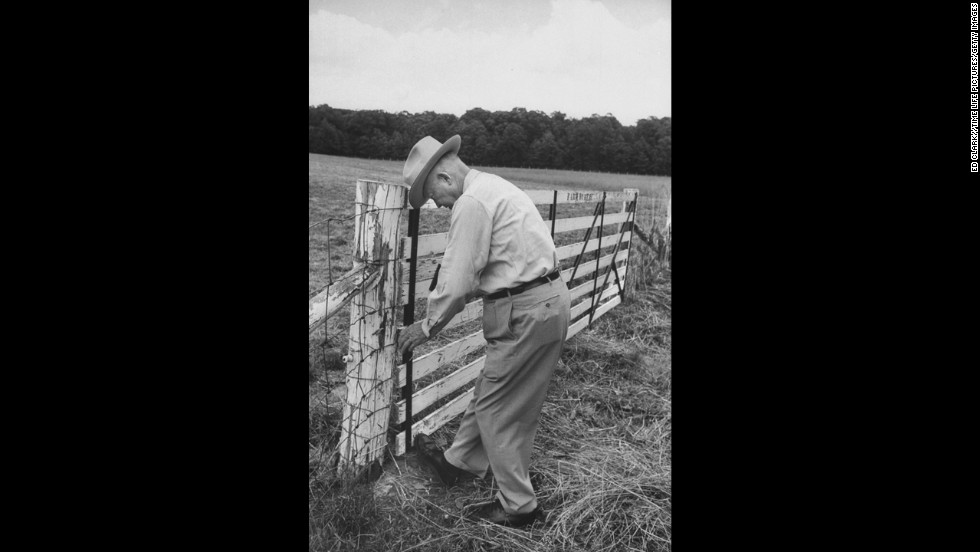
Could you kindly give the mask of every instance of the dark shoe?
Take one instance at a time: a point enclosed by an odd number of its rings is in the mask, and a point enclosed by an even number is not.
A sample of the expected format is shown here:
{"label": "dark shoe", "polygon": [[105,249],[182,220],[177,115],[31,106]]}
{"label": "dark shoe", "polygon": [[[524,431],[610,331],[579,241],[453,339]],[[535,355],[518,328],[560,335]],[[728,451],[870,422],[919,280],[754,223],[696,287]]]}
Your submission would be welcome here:
{"label": "dark shoe", "polygon": [[417,447],[420,458],[423,462],[442,482],[445,486],[452,486],[456,484],[460,476],[464,471],[451,464],[446,459],[443,453],[429,436],[424,434],[418,434],[415,438],[415,446]]}
{"label": "dark shoe", "polygon": [[539,505],[534,511],[524,514],[510,514],[505,511],[497,498],[494,501],[480,506],[469,515],[474,518],[486,520],[501,525],[512,527],[523,527],[532,523],[538,520],[546,522],[546,515]]}

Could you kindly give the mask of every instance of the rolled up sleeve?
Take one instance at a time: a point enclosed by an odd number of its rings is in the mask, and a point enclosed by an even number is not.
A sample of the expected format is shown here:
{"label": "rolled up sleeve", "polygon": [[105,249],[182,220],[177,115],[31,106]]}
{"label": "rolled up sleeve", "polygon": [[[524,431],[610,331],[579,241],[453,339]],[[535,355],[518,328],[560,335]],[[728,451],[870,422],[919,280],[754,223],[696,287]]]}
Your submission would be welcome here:
{"label": "rolled up sleeve", "polygon": [[458,198],[453,206],[448,237],[448,243],[442,262],[436,289],[431,292],[428,298],[427,315],[421,326],[423,332],[430,338],[436,334],[458,313],[464,309],[466,300],[479,286],[480,276],[488,262],[491,242],[492,222],[484,207],[476,199],[465,195]]}

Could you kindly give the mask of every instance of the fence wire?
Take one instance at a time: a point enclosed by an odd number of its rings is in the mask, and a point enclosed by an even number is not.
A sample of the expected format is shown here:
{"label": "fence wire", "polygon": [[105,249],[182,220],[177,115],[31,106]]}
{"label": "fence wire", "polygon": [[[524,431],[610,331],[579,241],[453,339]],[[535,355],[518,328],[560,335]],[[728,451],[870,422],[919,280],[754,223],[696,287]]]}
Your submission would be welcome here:
{"label": "fence wire", "polygon": [[[348,305],[330,314],[320,327],[310,333],[310,479],[333,479],[340,458],[379,458],[387,444],[387,434],[378,430],[386,425],[391,414],[394,373],[380,378],[374,371],[374,366],[391,366],[391,361],[379,362],[377,357],[384,355],[395,356],[395,327],[389,321],[401,319],[392,312],[383,312],[378,305],[393,288],[392,284],[399,258],[382,258],[378,259],[358,259],[355,264],[358,269],[368,271],[385,271],[389,279],[378,284],[389,289],[355,293]],[[325,225],[327,232],[327,284],[310,295],[311,300],[335,283],[330,262],[333,254],[330,232],[330,224],[359,218],[361,235],[373,214],[379,226],[397,223],[405,210],[401,208],[369,207],[362,202],[351,216],[325,218],[310,225],[310,229]],[[396,221],[392,221],[384,211],[396,211]],[[391,306],[390,311],[402,310]]]}
{"label": "fence wire", "polygon": [[[309,231],[325,223],[326,235],[327,283],[309,294],[309,299],[313,298],[334,284],[332,266],[332,241],[330,235],[330,223],[349,221],[359,216],[356,212],[355,214],[342,217],[329,217],[315,222],[309,226]],[[404,209],[384,208],[379,208],[375,207],[365,211],[361,216],[366,216],[373,213],[392,210],[401,211]],[[313,240],[312,235],[308,241]]]}
{"label": "fence wire", "polygon": [[[337,311],[310,335],[310,480],[330,480],[336,476],[339,458],[381,458],[384,450],[404,428],[397,424],[397,401],[403,397],[396,385],[401,359],[397,355],[394,332],[401,324],[404,307],[389,299],[387,313],[378,309],[375,293],[356,293],[348,306]],[[352,220],[361,215],[365,225],[368,215],[397,210],[399,218],[408,211],[403,209],[373,207],[349,216],[325,218],[310,225],[310,229],[327,225],[327,284],[312,294],[311,298],[329,288],[334,282],[330,260],[333,254],[330,236],[330,224]],[[358,264],[365,270],[380,270],[385,263],[389,277],[393,277],[398,264],[405,259],[387,258]],[[657,200],[648,200],[650,227],[656,227],[655,219],[660,219],[665,204]],[[391,373],[379,378],[373,371],[373,366],[395,366]],[[430,347],[435,348],[444,344],[434,340],[414,353],[416,358]],[[341,443],[342,428],[351,438]],[[389,355],[395,360],[377,361],[381,355]],[[418,309],[424,298],[420,298],[412,308]],[[603,249],[616,246],[614,242],[603,245]],[[562,211],[571,211],[575,206],[565,206]],[[459,327],[459,332],[466,333],[472,330]],[[402,275],[402,281],[408,282],[408,273]],[[444,369],[425,377],[436,377]],[[427,410],[438,407],[439,403],[428,406]],[[591,278],[600,278],[599,270]],[[380,213],[379,220],[389,215]],[[388,432],[379,431],[387,425]],[[577,243],[581,238],[569,238]],[[355,357],[362,362],[351,362]],[[347,406],[348,400],[356,402]],[[467,385],[459,390],[464,393]],[[404,423],[412,424],[411,418]]]}

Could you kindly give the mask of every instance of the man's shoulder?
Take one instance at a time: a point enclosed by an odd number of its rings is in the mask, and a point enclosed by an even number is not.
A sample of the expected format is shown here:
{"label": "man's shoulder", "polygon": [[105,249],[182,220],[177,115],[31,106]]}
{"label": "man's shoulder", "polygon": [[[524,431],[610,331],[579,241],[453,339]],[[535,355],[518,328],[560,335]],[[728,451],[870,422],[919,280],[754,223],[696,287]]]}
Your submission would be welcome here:
{"label": "man's shoulder", "polygon": [[492,216],[492,206],[483,198],[476,194],[470,189],[463,193],[456,201],[451,210],[451,219],[454,220],[476,215],[479,213],[485,214],[488,218]]}
{"label": "man's shoulder", "polygon": [[493,202],[497,200],[504,199],[516,192],[522,192],[519,188],[509,181],[498,175],[481,171],[475,177],[473,183],[464,195],[470,195],[483,202]]}

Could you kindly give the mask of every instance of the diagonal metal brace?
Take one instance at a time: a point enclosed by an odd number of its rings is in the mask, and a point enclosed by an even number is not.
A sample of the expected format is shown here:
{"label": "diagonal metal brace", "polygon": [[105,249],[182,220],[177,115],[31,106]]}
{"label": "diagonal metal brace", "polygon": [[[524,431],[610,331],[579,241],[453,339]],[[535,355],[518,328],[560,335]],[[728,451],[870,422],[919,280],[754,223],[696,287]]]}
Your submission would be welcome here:
{"label": "diagonal metal brace", "polygon": [[[600,289],[605,290],[609,278],[610,270],[615,274],[615,281],[621,294],[623,289],[619,283],[620,279],[616,265],[616,256],[621,247],[622,239],[628,224],[631,224],[635,216],[636,199],[634,199],[627,208],[630,213],[629,219],[622,224],[618,241],[612,255],[612,259],[605,272],[605,278],[603,284]],[[597,300],[593,295],[593,301]],[[593,309],[595,309],[595,303],[593,303]]]}
{"label": "diagonal metal brace", "polygon": [[596,308],[595,296],[596,292],[599,274],[599,265],[601,257],[602,243],[602,232],[604,225],[604,217],[606,192],[603,192],[602,201],[597,205],[601,206],[601,218],[598,233],[598,244],[596,252],[596,271],[593,280],[593,290],[590,299],[592,302],[589,312],[589,328],[591,326]]}
{"label": "diagonal metal brace", "polygon": [[582,250],[577,256],[573,267],[573,271],[567,283],[570,284],[574,280],[577,269],[581,261],[593,229],[599,216],[600,204],[597,204],[594,213],[594,218],[590,227],[589,227],[584,239]]}

